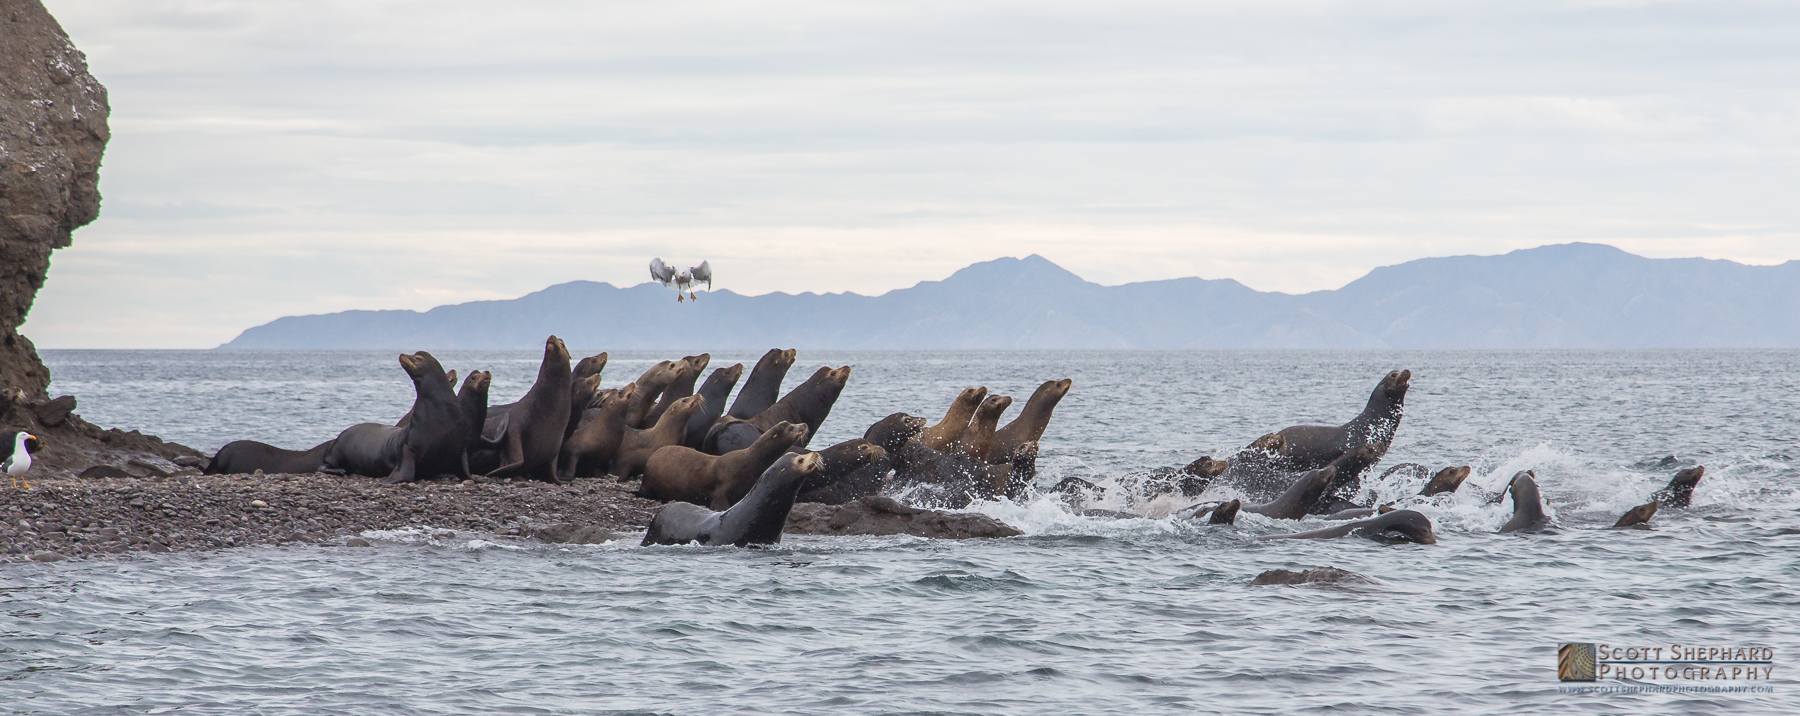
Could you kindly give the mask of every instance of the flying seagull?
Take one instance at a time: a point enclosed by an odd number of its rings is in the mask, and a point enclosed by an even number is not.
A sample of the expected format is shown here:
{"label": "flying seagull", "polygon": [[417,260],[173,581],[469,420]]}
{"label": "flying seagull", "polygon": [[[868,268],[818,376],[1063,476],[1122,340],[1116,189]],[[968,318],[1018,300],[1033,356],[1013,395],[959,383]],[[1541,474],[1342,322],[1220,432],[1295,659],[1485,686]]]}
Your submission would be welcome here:
{"label": "flying seagull", "polygon": [[654,258],[650,263],[649,267],[652,278],[666,287],[677,289],[679,302],[698,299],[693,290],[695,285],[704,282],[710,292],[712,285],[712,271],[709,262],[703,260],[701,265],[678,271],[673,267],[668,265],[659,258]]}

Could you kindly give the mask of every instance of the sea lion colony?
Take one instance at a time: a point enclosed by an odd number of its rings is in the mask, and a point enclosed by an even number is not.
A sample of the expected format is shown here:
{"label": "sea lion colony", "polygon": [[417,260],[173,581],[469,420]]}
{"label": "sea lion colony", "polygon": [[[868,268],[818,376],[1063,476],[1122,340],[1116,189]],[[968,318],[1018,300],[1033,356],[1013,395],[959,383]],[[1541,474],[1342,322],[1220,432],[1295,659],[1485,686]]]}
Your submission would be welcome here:
{"label": "sea lion colony", "polygon": [[[536,381],[517,403],[489,406],[486,395],[492,374],[476,369],[454,390],[455,376],[424,351],[398,357],[416,392],[414,406],[396,425],[364,422],[309,450],[286,450],[254,441],[235,441],[221,448],[204,470],[207,474],[319,472],[377,477],[393,483],[477,475],[562,482],[579,478],[639,480],[638,494],[667,504],[652,522],[644,543],[754,544],[779,542],[780,526],[796,501],[839,505],[865,497],[901,495],[939,507],[962,508],[977,500],[1023,497],[1035,480],[1039,443],[1059,402],[1074,385],[1070,379],[1044,381],[1027,401],[1017,418],[1000,425],[1014,399],[974,386],[955,395],[940,420],[895,413],[872,424],[861,437],[814,451],[810,444],[851,378],[851,367],[821,367],[784,396],[779,387],[798,356],[793,349],[771,349],[755,364],[730,407],[725,401],[744,373],[742,364],[715,369],[700,383],[712,357],[703,354],[659,362],[622,387],[601,388],[607,353],[585,358],[575,364],[562,340],[550,336]],[[1385,454],[1401,423],[1411,372],[1400,369],[1381,378],[1361,413],[1339,426],[1292,426],[1258,438],[1226,460],[1202,457],[1177,471],[1150,476],[1139,488],[1194,498],[1213,485],[1228,486],[1242,498],[1200,505],[1188,518],[1230,525],[1242,511],[1290,521],[1320,515],[1344,525],[1267,539],[1361,536],[1384,541],[1435,543],[1430,519],[1403,504],[1356,504],[1364,479]],[[1532,473],[1522,471],[1494,501],[1513,499],[1515,515],[1500,532],[1544,530],[1550,519]],[[1472,471],[1466,465],[1434,471],[1411,463],[1389,468],[1379,479],[1417,480],[1423,485],[1411,502],[1457,491]],[[1652,501],[1621,516],[1616,527],[1644,524],[1662,507],[1685,507],[1704,468],[1682,471]],[[1050,490],[1071,495],[1098,488],[1071,477]]]}

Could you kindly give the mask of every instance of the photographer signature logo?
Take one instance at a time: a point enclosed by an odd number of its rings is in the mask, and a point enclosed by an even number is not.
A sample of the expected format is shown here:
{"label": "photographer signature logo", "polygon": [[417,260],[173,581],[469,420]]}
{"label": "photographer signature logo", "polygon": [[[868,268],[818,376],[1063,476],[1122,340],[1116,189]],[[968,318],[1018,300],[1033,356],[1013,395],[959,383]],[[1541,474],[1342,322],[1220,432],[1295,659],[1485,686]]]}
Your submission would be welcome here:
{"label": "photographer signature logo", "polygon": [[1558,648],[1557,671],[1559,680],[1565,682],[1594,682],[1602,680],[1633,681],[1720,682],[1767,681],[1773,677],[1773,647],[1754,645],[1699,646],[1675,644],[1667,646],[1620,647],[1602,643],[1565,643]]}

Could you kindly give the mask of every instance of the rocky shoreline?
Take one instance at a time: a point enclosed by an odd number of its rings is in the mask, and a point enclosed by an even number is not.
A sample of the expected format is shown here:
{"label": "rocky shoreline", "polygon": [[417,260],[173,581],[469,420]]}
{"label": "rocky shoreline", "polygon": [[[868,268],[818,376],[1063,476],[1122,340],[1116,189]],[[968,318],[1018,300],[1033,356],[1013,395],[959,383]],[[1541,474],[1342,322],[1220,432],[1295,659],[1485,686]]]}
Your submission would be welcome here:
{"label": "rocky shoreline", "polygon": [[[373,478],[322,475],[207,475],[186,471],[168,475],[53,478],[33,480],[33,489],[0,489],[0,562],[45,561],[144,552],[163,553],[302,543],[366,545],[357,535],[366,531],[434,527],[557,543],[597,543],[641,532],[663,503],[635,496],[635,484],[592,478],[562,485],[531,481],[469,480],[386,485]],[[923,510],[861,502],[840,506],[797,504],[786,531],[790,534],[911,534],[922,537],[967,538],[1014,536],[1020,532],[984,515]]]}

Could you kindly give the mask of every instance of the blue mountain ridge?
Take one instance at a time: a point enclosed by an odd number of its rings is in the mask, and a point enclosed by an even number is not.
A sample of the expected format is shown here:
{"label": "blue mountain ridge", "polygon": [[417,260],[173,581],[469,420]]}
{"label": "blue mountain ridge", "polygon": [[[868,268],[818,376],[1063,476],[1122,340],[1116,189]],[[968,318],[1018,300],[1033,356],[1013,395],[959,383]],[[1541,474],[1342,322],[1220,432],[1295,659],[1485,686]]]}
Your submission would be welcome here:
{"label": "blue mountain ridge", "polygon": [[424,311],[356,311],[282,318],[246,330],[221,349],[525,349],[538,347],[546,335],[557,334],[571,345],[625,349],[1007,349],[1800,347],[1800,260],[1773,266],[1750,266],[1722,260],[1645,258],[1605,245],[1574,243],[1520,250],[1502,255],[1429,258],[1378,268],[1342,288],[1297,295],[1257,291],[1230,279],[1185,278],[1107,286],[1089,282],[1037,255],[976,263],[945,278],[871,297],[852,293],[747,296],[719,289],[694,302],[676,303],[670,290],[651,282],[626,288],[586,280],[560,284],[514,299],[446,305]]}

